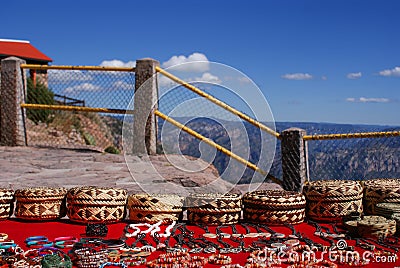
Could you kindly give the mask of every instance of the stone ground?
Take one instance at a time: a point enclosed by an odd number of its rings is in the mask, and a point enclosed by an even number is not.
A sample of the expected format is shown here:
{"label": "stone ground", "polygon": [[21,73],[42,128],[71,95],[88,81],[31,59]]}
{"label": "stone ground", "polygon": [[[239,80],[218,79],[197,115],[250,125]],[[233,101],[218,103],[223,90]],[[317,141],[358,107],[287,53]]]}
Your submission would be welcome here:
{"label": "stone ground", "polygon": [[[146,157],[126,156],[126,162],[123,155],[108,154],[85,150],[75,150],[26,147],[0,147],[0,187],[16,189],[35,186],[62,186],[67,188],[84,185],[92,185],[108,187],[117,187],[126,189],[131,193],[144,191],[158,193],[225,192],[246,192],[249,187],[245,185],[236,186],[218,178],[218,173],[216,169],[201,160],[175,155],[168,155],[168,159],[162,155]],[[269,189],[279,188],[278,185],[265,183],[259,189]],[[176,164],[182,168],[177,169]]]}

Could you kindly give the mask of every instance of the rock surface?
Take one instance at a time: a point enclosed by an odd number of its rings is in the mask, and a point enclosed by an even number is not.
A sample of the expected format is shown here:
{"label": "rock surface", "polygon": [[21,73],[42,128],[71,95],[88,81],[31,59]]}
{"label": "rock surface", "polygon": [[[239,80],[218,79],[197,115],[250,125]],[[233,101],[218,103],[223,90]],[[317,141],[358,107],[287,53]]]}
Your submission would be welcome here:
{"label": "rock surface", "polygon": [[[0,147],[0,187],[16,189],[34,186],[62,186],[68,188],[83,185],[92,185],[108,187],[117,187],[126,189],[131,193],[137,192],[176,193],[187,194],[193,192],[245,192],[250,188],[245,185],[236,186],[218,178],[218,171],[211,165],[199,159],[174,155],[168,155],[168,159],[163,155],[159,155],[147,157],[129,156],[117,155],[101,153],[92,151],[38,148],[32,147]],[[267,189],[280,187],[274,184],[263,184],[260,188]]]}

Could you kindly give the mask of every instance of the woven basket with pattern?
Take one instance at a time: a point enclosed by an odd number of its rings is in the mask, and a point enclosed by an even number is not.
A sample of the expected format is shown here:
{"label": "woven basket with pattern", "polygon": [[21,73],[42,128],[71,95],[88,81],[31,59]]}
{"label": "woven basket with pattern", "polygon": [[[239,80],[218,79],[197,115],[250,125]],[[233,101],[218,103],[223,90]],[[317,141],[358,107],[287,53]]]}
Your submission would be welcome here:
{"label": "woven basket with pattern", "polygon": [[72,221],[84,223],[111,223],[121,221],[125,216],[125,209],[127,197],[127,193],[124,189],[88,186],[76,187],[69,190],[67,194],[67,214],[70,220]]}
{"label": "woven basket with pattern", "polygon": [[396,221],[392,219],[387,219],[383,217],[379,216],[368,216],[370,217],[365,217],[361,220],[357,222],[357,226],[358,234],[363,237],[380,238],[386,238],[387,236],[391,236],[395,234],[396,232]]}
{"label": "woven basket with pattern", "polygon": [[16,205],[15,214],[16,218],[28,220],[46,220],[57,219],[65,216],[66,209],[65,206],[65,196],[68,191],[64,188],[36,187],[32,188],[19,189],[15,191]]}
{"label": "woven basket with pattern", "polygon": [[387,218],[391,218],[393,214],[398,213],[400,213],[400,203],[377,203],[375,206],[375,214],[381,216],[383,216]]}
{"label": "woven basket with pattern", "polygon": [[364,190],[364,212],[367,214],[374,215],[376,214],[375,209],[375,205],[378,203],[400,203],[400,179],[374,179],[372,180],[368,180],[363,182]]}
{"label": "woven basket with pattern", "polygon": [[291,191],[279,190],[264,190],[262,191],[255,191],[247,193],[243,196],[243,202],[244,208],[243,215],[243,219],[248,222],[278,225],[286,223],[293,224],[297,224],[303,222],[305,217],[305,211],[306,201],[304,195],[301,193]]}
{"label": "woven basket with pattern", "polygon": [[8,189],[0,188],[0,220],[9,218],[13,213],[14,192],[14,191],[10,189]]}
{"label": "woven basket with pattern", "polygon": [[146,194],[133,194],[128,197],[128,203],[127,207],[129,211],[129,218],[131,221],[138,222],[155,223],[161,221],[169,222],[170,221],[177,221],[182,219],[182,210],[183,206],[184,198],[177,195],[169,194]]}
{"label": "woven basket with pattern", "polygon": [[187,207],[188,214],[187,215],[189,223],[194,224],[219,225],[224,224],[233,224],[237,223],[240,218],[242,207],[241,196],[238,194],[192,194],[186,198],[185,203],[185,207]]}
{"label": "woven basket with pattern", "polygon": [[320,181],[314,181],[309,183],[304,186],[303,191],[306,197],[307,203],[307,216],[316,221],[341,221],[345,217],[352,214],[361,214],[363,210],[362,201],[363,189],[360,183],[355,181],[339,180],[322,180]]}

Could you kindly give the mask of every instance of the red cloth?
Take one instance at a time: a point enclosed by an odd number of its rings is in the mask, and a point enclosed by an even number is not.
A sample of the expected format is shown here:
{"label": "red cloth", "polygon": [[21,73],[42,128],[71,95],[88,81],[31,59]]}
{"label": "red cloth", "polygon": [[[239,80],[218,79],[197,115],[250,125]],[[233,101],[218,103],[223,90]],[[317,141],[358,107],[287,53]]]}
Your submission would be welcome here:
{"label": "red cloth", "polygon": [[[73,236],[79,238],[85,235],[85,225],[72,223],[64,220],[52,222],[29,222],[13,220],[7,220],[5,221],[0,221],[0,233],[7,233],[10,239],[14,240],[18,244],[24,249],[27,249],[24,242],[27,237],[43,235],[49,238],[49,240],[53,240],[58,237]],[[315,228],[307,224],[303,223],[295,226],[296,231],[303,233],[314,241],[328,246],[327,242],[313,235]],[[126,223],[109,224],[108,227],[109,230],[107,239],[118,239],[122,236],[124,227],[126,226]],[[400,262],[398,259],[395,263],[391,262],[382,262],[383,258],[378,263],[378,259],[374,260],[371,258],[372,262],[367,267],[393,267],[400,266]],[[237,254],[229,254],[232,258],[232,263],[237,263],[244,265],[249,254],[250,253],[241,253]],[[281,226],[270,227],[275,231],[286,234],[290,234],[289,228]],[[195,226],[188,226],[189,230],[194,231],[197,236],[201,236],[205,231]],[[237,229],[238,233],[245,233],[245,229],[238,224]],[[156,252],[147,259],[149,260],[154,259],[160,253]],[[248,246],[253,240],[249,238],[244,240]],[[229,233],[231,232],[230,228],[225,228],[220,231]],[[215,227],[209,227],[210,233],[215,233]],[[348,241],[348,245],[355,245],[355,240]],[[238,246],[227,238],[226,241],[234,246]],[[355,248],[361,255],[364,251],[357,247]],[[127,242],[130,244],[135,240],[131,237]],[[209,264],[205,267],[217,267],[219,266]],[[347,265],[339,265],[339,267],[347,267]],[[175,240],[171,238],[171,242],[175,243]],[[148,239],[147,241],[154,243],[152,240]],[[212,240],[212,241],[217,243],[216,239]],[[250,230],[256,232],[253,228]],[[201,254],[199,255],[206,256],[205,254]],[[282,265],[282,267],[286,267],[286,265]]]}

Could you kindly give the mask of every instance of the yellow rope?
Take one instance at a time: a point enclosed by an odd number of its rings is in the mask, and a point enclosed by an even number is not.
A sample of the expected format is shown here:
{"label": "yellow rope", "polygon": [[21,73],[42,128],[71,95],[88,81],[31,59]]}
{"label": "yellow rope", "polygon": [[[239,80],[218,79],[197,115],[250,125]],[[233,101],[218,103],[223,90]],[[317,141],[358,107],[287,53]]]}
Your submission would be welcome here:
{"label": "yellow rope", "polygon": [[90,112],[105,113],[126,114],[133,114],[133,110],[114,109],[104,108],[81,107],[77,106],[72,106],[54,105],[34,104],[21,104],[22,109],[23,108],[33,109],[52,110],[58,110],[71,111]]}
{"label": "yellow rope", "polygon": [[395,137],[400,136],[400,131],[393,131],[389,132],[369,132],[357,133],[337,134],[331,134],[311,135],[306,135],[302,138],[305,140],[325,140],[340,139],[344,139],[365,138],[374,138],[391,137]]}
{"label": "yellow rope", "polygon": [[[220,151],[234,159],[250,168],[259,173],[265,176],[267,175],[267,172],[257,167],[257,166],[250,162],[233,153],[210,139],[204,136],[182,124],[176,121],[168,116],[157,110],[153,113],[161,118],[179,128],[198,139],[204,142]],[[271,176],[271,180],[278,184],[282,183],[277,179],[276,178]]]}
{"label": "yellow rope", "polygon": [[157,66],[156,67],[156,71],[162,74],[167,77],[197,94],[209,100],[215,104],[232,113],[236,115],[242,119],[252,124],[262,130],[274,136],[279,139],[280,139],[280,134],[261,123],[255,120],[239,111],[225,103],[208,94],[194,86],[182,80]]}
{"label": "yellow rope", "polygon": [[135,72],[135,68],[133,67],[112,67],[92,66],[53,66],[45,65],[25,64],[21,64],[21,68],[25,69],[46,70],[50,69],[65,70],[77,70],[98,71],[112,71],[131,72]]}

